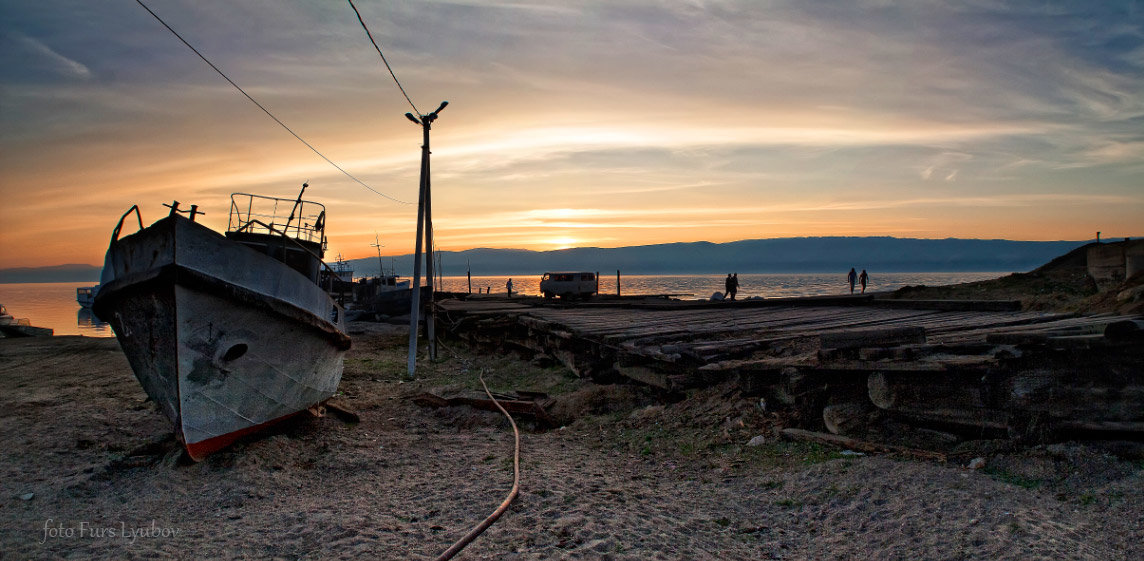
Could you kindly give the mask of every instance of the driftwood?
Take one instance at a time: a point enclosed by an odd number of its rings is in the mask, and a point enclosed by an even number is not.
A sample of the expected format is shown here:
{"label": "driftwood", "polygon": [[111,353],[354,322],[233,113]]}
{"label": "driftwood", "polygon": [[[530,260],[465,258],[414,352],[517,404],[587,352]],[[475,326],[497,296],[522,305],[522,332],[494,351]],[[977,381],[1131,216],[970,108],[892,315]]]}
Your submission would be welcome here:
{"label": "driftwood", "polygon": [[[497,396],[496,402],[488,399],[460,396],[445,398],[431,393],[425,392],[409,398],[418,406],[438,408],[453,406],[466,406],[489,411],[500,411],[495,404],[499,403],[506,411],[515,415],[527,416],[546,425],[552,426],[556,424],[554,420],[540,403],[533,399],[515,399],[511,396]],[[536,395],[533,391],[529,394]]]}
{"label": "driftwood", "polygon": [[943,462],[947,460],[947,455],[943,453],[906,447],[861,440],[845,436],[793,428],[788,428],[781,431],[782,435],[791,440],[809,442],[869,453],[892,453],[906,455],[913,457]]}

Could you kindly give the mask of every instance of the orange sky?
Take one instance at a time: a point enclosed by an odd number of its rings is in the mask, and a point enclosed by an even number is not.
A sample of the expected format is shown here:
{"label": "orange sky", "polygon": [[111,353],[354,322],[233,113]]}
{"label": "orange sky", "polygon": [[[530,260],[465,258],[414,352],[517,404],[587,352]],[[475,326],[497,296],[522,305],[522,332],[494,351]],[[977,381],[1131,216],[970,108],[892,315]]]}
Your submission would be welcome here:
{"label": "orange sky", "polygon": [[[1109,3],[1070,15],[965,6],[763,3],[746,1],[702,4],[437,1],[358,5],[421,113],[451,101],[433,130],[433,208],[438,249],[485,247],[537,249],[828,235],[1076,240],[1144,234],[1144,31],[1132,3]],[[276,124],[135,4],[5,2],[0,23],[0,268],[101,262],[111,230],[126,208],[139,203],[147,223],[162,217],[170,200],[199,205],[209,226],[225,228],[230,192],[250,192],[292,198],[307,180],[307,198],[327,205],[331,256],[371,257],[376,232],[387,256],[413,252],[416,207],[380,197],[344,176]],[[227,74],[318,150],[376,190],[408,203],[416,203],[421,134],[402,114],[410,111],[348,6],[337,3],[181,3],[156,0],[148,4]]]}

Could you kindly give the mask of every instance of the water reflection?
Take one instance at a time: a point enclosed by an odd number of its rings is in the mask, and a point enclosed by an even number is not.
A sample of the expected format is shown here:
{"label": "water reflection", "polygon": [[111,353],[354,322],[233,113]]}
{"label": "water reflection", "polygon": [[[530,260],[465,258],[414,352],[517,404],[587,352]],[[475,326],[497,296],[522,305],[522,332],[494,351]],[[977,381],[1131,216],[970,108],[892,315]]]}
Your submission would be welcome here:
{"label": "water reflection", "polygon": [[88,335],[111,335],[110,324],[101,320],[90,308],[80,308],[77,312],[77,325],[81,334]]}

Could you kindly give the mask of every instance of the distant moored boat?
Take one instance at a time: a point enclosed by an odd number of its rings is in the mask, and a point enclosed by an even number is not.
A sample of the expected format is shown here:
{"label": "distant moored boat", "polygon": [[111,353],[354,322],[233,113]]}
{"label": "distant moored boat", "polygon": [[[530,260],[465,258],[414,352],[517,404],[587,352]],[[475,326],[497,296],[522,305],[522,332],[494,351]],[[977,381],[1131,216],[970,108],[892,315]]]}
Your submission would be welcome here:
{"label": "distant moored boat", "polygon": [[87,287],[78,287],[77,290],[76,300],[79,305],[84,308],[91,308],[94,302],[95,296],[98,292],[100,285],[96,285]]}

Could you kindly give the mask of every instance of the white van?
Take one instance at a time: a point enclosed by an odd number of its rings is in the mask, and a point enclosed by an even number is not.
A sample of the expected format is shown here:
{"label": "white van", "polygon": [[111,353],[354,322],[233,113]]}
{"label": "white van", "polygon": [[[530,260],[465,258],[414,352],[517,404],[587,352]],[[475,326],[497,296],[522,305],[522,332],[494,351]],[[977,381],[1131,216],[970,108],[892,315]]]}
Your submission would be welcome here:
{"label": "white van", "polygon": [[565,299],[576,297],[588,297],[598,292],[598,282],[596,274],[592,272],[545,272],[540,283],[540,290],[544,297],[550,299],[557,295]]}

